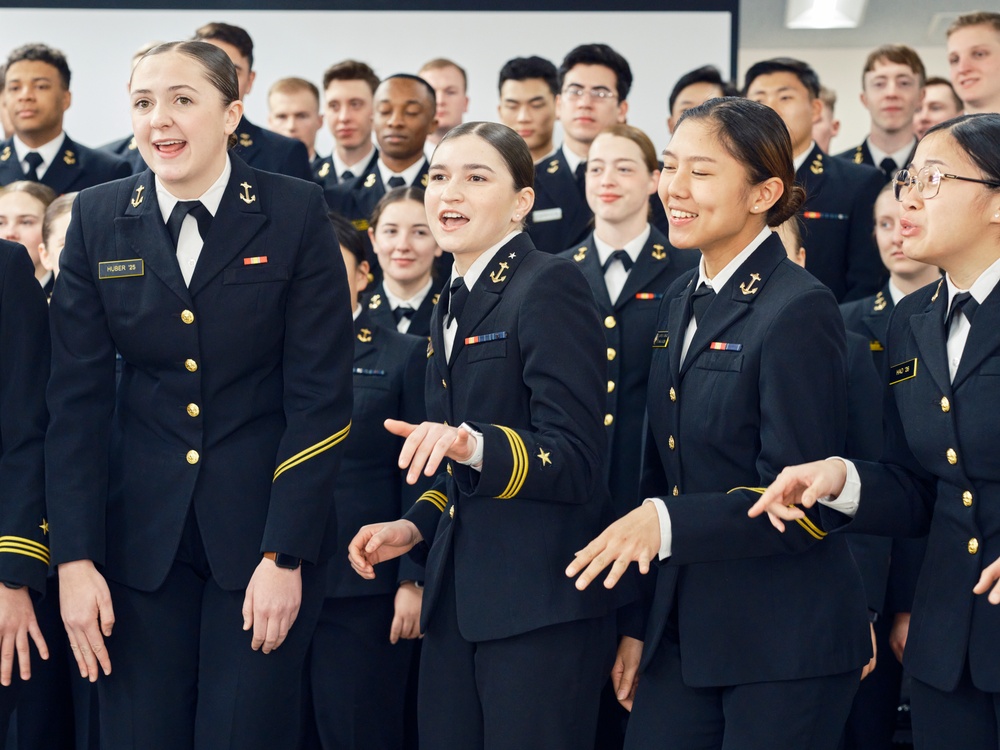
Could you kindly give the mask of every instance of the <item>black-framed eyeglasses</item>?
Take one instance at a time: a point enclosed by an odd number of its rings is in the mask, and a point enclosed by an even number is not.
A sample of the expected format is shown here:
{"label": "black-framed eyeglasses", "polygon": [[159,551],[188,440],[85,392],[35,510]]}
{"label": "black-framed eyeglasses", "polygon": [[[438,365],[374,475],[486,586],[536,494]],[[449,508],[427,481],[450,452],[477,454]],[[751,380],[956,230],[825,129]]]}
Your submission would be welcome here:
{"label": "black-framed eyeglasses", "polygon": [[593,99],[604,101],[611,100],[617,98],[617,93],[604,87],[587,89],[581,86],[575,85],[570,85],[563,90],[562,94],[566,97],[572,100],[581,100],[588,95]]}
{"label": "black-framed eyeglasses", "polygon": [[943,179],[952,179],[983,184],[996,188],[1000,188],[1000,182],[965,177],[941,172],[937,166],[927,166],[920,169],[914,174],[908,169],[901,169],[894,175],[893,186],[894,197],[898,201],[902,201],[904,194],[912,185],[924,201],[934,198],[938,193]]}

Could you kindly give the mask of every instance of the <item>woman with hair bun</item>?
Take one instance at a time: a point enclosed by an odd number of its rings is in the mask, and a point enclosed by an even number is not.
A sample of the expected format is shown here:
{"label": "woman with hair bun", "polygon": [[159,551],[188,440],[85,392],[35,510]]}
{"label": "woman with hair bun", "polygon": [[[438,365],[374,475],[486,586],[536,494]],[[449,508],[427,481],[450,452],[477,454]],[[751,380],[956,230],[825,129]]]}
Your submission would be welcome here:
{"label": "woman with hair bun", "polygon": [[[681,277],[665,295],[654,340],[649,383],[648,424],[639,507],[607,529],[577,555],[567,572],[582,590],[608,565],[614,563],[603,585],[612,587],[633,560],[645,574],[654,559],[660,564],[643,642],[626,638],[620,646],[619,700],[633,704],[626,742],[627,748],[836,748],[863,668],[872,655],[863,585],[844,538],[827,537],[809,515],[782,536],[764,518],[749,522],[745,512],[791,457],[826,457],[840,450],[845,441],[847,398],[844,327],[834,296],[820,282],[788,260],[778,235],[770,231],[795,213],[804,195],[794,182],[791,146],[786,127],[773,111],[749,100],[712,99],[683,115],[665,152],[659,191],[670,223],[669,240],[675,248],[698,248],[703,255],[698,269]],[[772,707],[795,705],[791,716]]]}

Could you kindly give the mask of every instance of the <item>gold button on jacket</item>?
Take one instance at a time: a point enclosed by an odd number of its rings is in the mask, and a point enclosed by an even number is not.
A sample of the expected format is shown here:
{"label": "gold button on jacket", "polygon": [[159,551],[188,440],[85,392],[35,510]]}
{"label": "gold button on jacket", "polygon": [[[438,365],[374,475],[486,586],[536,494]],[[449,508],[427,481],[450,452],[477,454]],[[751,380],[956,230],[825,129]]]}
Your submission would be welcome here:
{"label": "gold button on jacket", "polygon": [[971,554],[977,554],[979,547],[979,541],[975,538],[971,538],[968,543],[968,552]]}
{"label": "gold button on jacket", "polygon": [[186,408],[187,414],[191,417],[197,417],[200,413],[200,409],[198,405],[193,403],[189,403]]}
{"label": "gold button on jacket", "polygon": [[186,456],[187,462],[192,465],[198,463],[200,456],[198,452],[194,450],[189,450]]}
{"label": "gold button on jacket", "polygon": [[183,310],[180,317],[183,323],[190,324],[194,322],[194,314],[189,310]]}

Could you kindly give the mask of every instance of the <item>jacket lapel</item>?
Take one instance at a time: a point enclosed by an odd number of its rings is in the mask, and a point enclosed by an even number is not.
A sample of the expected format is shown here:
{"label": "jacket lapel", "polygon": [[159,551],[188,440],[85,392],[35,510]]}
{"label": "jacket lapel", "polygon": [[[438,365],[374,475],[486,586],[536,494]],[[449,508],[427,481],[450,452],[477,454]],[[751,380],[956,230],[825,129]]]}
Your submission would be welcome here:
{"label": "jacket lapel", "polygon": [[748,312],[750,304],[757,299],[773,271],[787,256],[777,234],[772,234],[735,272],[727,283],[719,290],[700,321],[680,371],[682,378],[701,352],[714,340],[737,320]]}
{"label": "jacket lapel", "polygon": [[591,233],[577,249],[571,257],[577,264],[589,284],[598,307],[603,314],[611,313],[613,308],[608,292],[597,251],[593,233]]}
{"label": "jacket lapel", "polygon": [[865,312],[862,321],[873,339],[885,345],[887,341],[888,331],[888,320],[894,306],[888,286],[885,286],[876,296],[873,306]]}
{"label": "jacket lapel", "polygon": [[694,291],[698,277],[698,272],[696,268],[694,274],[682,293],[669,301],[668,316],[668,335],[673,338],[673,346],[668,342],[670,368],[673,379],[678,380],[681,367],[680,359],[691,309],[691,297]]}
{"label": "jacket lapel", "polygon": [[955,391],[972,374],[974,373],[986,358],[995,353],[1000,345],[1000,340],[996,333],[1000,326],[1000,294],[995,286],[992,291],[976,311],[953,384]]}
{"label": "jacket lapel", "polygon": [[[942,279],[928,306],[923,312],[910,316],[909,323],[917,346],[923,358],[922,364],[926,366],[942,393],[951,395],[952,389],[947,358],[944,318],[948,299],[947,290]],[[898,363],[889,361],[890,369]]]}
{"label": "jacket lapel", "polygon": [[651,234],[627,277],[626,282],[615,304],[615,308],[619,309],[636,294],[640,292],[671,266],[671,255],[666,245],[656,240]]}
{"label": "jacket lapel", "polygon": [[240,253],[267,222],[267,217],[263,212],[256,178],[252,170],[239,158],[231,157],[232,171],[216,215],[204,243],[189,287],[191,295],[195,296]]}
{"label": "jacket lapel", "polygon": [[6,185],[15,181],[24,179],[24,174],[21,167],[19,156],[16,152],[13,143],[13,139],[9,139],[3,143],[2,149],[0,149],[0,185]]}
{"label": "jacket lapel", "polygon": [[176,257],[176,249],[172,246],[157,200],[153,173],[147,170],[137,177],[133,192],[128,197],[124,216],[115,217],[116,229],[131,247],[133,252],[142,259],[150,271],[154,274],[184,302],[190,306],[192,297],[183,279]]}
{"label": "jacket lapel", "polygon": [[378,328],[369,317],[366,311],[363,307],[360,314],[354,322],[355,335],[354,350],[354,361],[356,365],[360,365],[370,360],[377,358],[378,348]]}

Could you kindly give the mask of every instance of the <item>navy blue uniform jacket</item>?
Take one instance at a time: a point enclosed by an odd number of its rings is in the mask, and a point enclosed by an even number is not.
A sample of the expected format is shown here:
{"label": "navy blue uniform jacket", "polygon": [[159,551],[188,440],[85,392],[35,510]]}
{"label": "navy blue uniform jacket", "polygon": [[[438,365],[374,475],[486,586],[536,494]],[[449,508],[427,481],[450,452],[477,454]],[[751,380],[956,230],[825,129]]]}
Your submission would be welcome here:
{"label": "navy blue uniform jacket", "polygon": [[[83,189],[128,176],[131,172],[130,166],[124,161],[102,150],[93,149],[77,144],[66,135],[59,153],[39,181],[48,186],[58,195]],[[24,154],[17,154],[12,138],[0,144],[0,185],[6,185],[12,182],[26,179],[20,164]]]}
{"label": "navy blue uniform jacket", "polygon": [[[189,508],[193,504],[213,577],[225,590],[245,589],[263,551],[278,551],[318,564],[332,553],[337,531],[332,494],[344,440],[350,429],[353,337],[345,269],[318,185],[250,169],[232,156],[232,174],[207,237],[189,287],[185,286],[158,204],[151,171],[82,193],[75,204],[50,311],[54,358],[48,393],[51,422],[46,441],[48,497],[55,563],[87,558],[104,567],[105,575],[137,590],[156,590],[173,563]],[[120,385],[115,387],[115,350],[123,357]]]}
{"label": "navy blue uniform jacket", "polygon": [[666,290],[681,274],[697,265],[701,257],[699,252],[674,249],[657,229],[652,228],[649,237],[632,269],[616,302],[611,303],[592,232],[584,243],[560,254],[574,260],[588,281],[603,322],[607,351],[608,384],[605,408],[609,450],[608,481],[612,499],[612,516],[617,519],[637,506],[643,432],[646,409],[646,391],[658,310]]}
{"label": "navy blue uniform jacket", "polygon": [[805,268],[832,290],[838,301],[855,300],[875,293],[884,281],[886,274],[873,239],[873,208],[875,200],[884,183],[883,175],[880,170],[830,157],[815,146],[796,173],[796,180],[806,190],[806,199],[798,217],[803,219],[803,245],[807,251]]}
{"label": "navy blue uniform jacket", "polygon": [[138,174],[146,170],[147,166],[138,149],[134,135],[129,135],[124,138],[112,142],[100,147],[99,150],[110,153],[120,159],[125,160],[129,164],[132,174]]}
{"label": "navy blue uniform jacket", "polygon": [[237,143],[232,152],[253,168],[260,170],[281,174],[313,182],[313,175],[308,156],[308,151],[302,142],[270,131],[253,124],[244,115],[236,131]]}
{"label": "navy blue uniform jacket", "polygon": [[[388,417],[418,424],[425,420],[424,383],[426,367],[426,338],[399,333],[393,328],[378,327],[363,307],[355,325],[353,381],[354,401],[351,433],[346,442],[335,494],[339,533],[338,550],[346,551],[348,543],[361,526],[404,514],[431,481],[425,481],[410,487],[398,465],[398,457],[404,441],[386,430],[383,423]],[[328,597],[362,596],[393,593],[400,580],[423,580],[422,568],[408,557],[383,563],[375,580],[364,580],[354,572],[344,554],[336,554],[329,563],[326,589]]]}
{"label": "navy blue uniform jacket", "polygon": [[536,247],[549,252],[559,252],[583,240],[590,229],[592,213],[572,171],[565,158],[563,149],[559,148],[552,156],[535,165],[535,201],[526,227]]}
{"label": "navy blue uniform jacket", "polygon": [[588,283],[571,262],[536,250],[527,234],[519,234],[501,248],[472,288],[460,322],[450,365],[445,359],[441,319],[449,304],[445,291],[432,317],[426,392],[428,419],[455,425],[467,422],[485,436],[482,473],[453,462],[407,514],[430,547],[426,565],[422,626],[432,617],[443,575],[454,572],[459,630],[468,641],[503,638],[558,623],[599,616],[609,611],[610,599],[600,585],[579,593],[564,572],[573,555],[601,531],[609,503],[604,477],[606,442],[603,420],[606,387],[604,338]]}
{"label": "navy blue uniform jacket", "polygon": [[0,580],[27,586],[44,594],[49,561],[48,526],[45,516],[43,450],[46,425],[45,388],[49,365],[49,336],[45,297],[36,281],[29,256],[22,245],[0,239]]}
{"label": "navy blue uniform jacket", "polygon": [[[396,330],[396,321],[389,302],[385,295],[383,282],[379,282],[374,288],[372,292],[363,299],[362,303],[371,319],[375,324],[389,329]],[[419,308],[415,312],[411,318],[407,335],[425,337],[429,336],[431,316],[440,296],[433,288],[425,297]]]}
{"label": "navy blue uniform jacket", "polygon": [[[1000,293],[995,289],[977,310],[954,382],[949,379],[944,322],[948,301],[944,280],[901,299],[890,321],[887,346],[888,386],[884,415],[885,447],[882,463],[856,462],[862,486],[858,513],[845,530],[911,536],[928,534],[925,561],[918,578],[903,666],[915,677],[944,692],[955,688],[967,662],[974,686],[986,692],[1000,692],[1000,608],[971,592],[983,568],[1000,558],[1000,463],[997,459],[1000,364]],[[835,522],[843,517],[824,517]]]}
{"label": "navy blue uniform jacket", "polygon": [[843,537],[828,536],[817,526],[818,510],[780,535],[765,517],[751,520],[745,515],[752,502],[785,466],[835,455],[845,441],[847,402],[844,325],[832,294],[812,277],[789,261],[776,234],[771,236],[744,262],[707,308],[682,366],[680,359],[697,271],[680,278],[669,292],[659,318],[649,382],[649,433],[644,457],[643,496],[661,496],[670,514],[673,528],[672,557],[659,568],[643,660],[648,663],[669,620],[677,618],[683,679],[689,686],[720,686],[837,674],[860,668],[872,655],[863,585]]}

